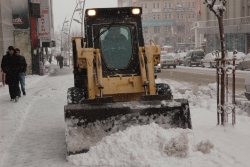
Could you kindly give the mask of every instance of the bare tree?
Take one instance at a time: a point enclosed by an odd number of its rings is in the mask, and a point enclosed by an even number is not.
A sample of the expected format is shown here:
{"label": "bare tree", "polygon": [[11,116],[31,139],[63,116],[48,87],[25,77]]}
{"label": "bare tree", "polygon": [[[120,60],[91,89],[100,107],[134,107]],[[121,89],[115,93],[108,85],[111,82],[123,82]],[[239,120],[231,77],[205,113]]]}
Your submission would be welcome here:
{"label": "bare tree", "polygon": [[[219,26],[220,37],[221,51],[221,58],[216,59],[217,61],[217,90],[217,118],[218,124],[220,123],[220,119],[219,118],[221,112],[221,124],[225,125],[224,124],[227,120],[227,114],[226,110],[228,110],[228,108],[232,109],[232,115],[233,119],[232,120],[232,124],[235,124],[235,110],[234,106],[235,102],[235,63],[233,59],[233,66],[229,67],[226,62],[229,60],[225,57],[226,51],[224,34],[223,15],[224,11],[226,10],[225,6],[226,4],[226,0],[219,0],[219,4],[215,4],[217,0],[205,0],[204,4],[215,14],[218,20]],[[233,86],[232,91],[233,89],[232,98],[232,104],[229,104],[227,99],[228,95],[228,90],[227,92],[228,86],[228,76],[227,72],[230,67],[232,69],[233,79]],[[219,83],[221,87],[219,90]]]}

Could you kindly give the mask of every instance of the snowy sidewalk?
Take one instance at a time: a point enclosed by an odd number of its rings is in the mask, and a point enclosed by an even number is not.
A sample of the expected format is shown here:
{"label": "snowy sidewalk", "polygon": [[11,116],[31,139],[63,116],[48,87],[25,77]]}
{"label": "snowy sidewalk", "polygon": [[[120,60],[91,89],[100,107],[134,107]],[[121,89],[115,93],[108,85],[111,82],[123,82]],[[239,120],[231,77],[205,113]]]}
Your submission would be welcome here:
{"label": "snowy sidewalk", "polygon": [[[0,122],[0,167],[15,166],[49,166],[55,159],[60,160],[55,166],[61,163],[65,163],[65,152],[64,117],[64,105],[66,105],[67,89],[73,85],[73,77],[72,70],[69,68],[59,69],[59,66],[51,65],[51,70],[53,73],[49,75],[39,76],[26,76],[26,89],[27,95],[21,97],[17,103],[10,102],[8,91],[8,85],[0,90],[0,109],[1,113]],[[52,158],[56,156],[59,158]]]}

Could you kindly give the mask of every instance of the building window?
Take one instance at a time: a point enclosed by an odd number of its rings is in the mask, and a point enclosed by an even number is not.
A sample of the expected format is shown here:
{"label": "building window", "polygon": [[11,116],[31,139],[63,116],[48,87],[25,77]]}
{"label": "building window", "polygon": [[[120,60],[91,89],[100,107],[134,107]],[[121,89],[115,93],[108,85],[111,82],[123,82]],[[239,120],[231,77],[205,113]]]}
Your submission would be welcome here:
{"label": "building window", "polygon": [[191,7],[191,2],[188,2],[189,5],[187,6]]}
{"label": "building window", "polygon": [[183,19],[183,14],[181,14],[181,18]]}
{"label": "building window", "polygon": [[147,4],[145,4],[145,8],[147,8]]}
{"label": "building window", "polygon": [[141,4],[141,8],[143,8],[143,4]]}
{"label": "building window", "polygon": [[155,14],[153,17],[155,21]]}
{"label": "building window", "polygon": [[154,33],[159,33],[160,29],[159,27],[154,27]]}
{"label": "building window", "polygon": [[191,14],[188,14],[188,18],[191,18]]}
{"label": "building window", "polygon": [[143,29],[143,33],[148,33],[148,27],[144,27]]}
{"label": "building window", "polygon": [[158,21],[160,19],[160,15],[158,15]]}
{"label": "building window", "polygon": [[193,6],[194,8],[195,6],[195,2],[192,2]]}
{"label": "building window", "polygon": [[179,19],[179,14],[177,14],[177,19]]}
{"label": "building window", "polygon": [[164,8],[167,8],[167,3],[164,3]]}
{"label": "building window", "polygon": [[178,43],[181,43],[181,37],[178,37]]}
{"label": "building window", "polygon": [[147,20],[147,16],[145,16],[145,20]]}
{"label": "building window", "polygon": [[193,18],[195,18],[195,14],[193,14]]}
{"label": "building window", "polygon": [[171,8],[171,3],[169,3],[169,8]]}
{"label": "building window", "polygon": [[165,19],[168,19],[167,14],[165,14]]}
{"label": "building window", "polygon": [[173,18],[172,17],[170,13],[169,15],[169,19]]}
{"label": "building window", "polygon": [[155,8],[155,3],[153,3],[153,8]]}
{"label": "building window", "polygon": [[159,8],[159,3],[157,3],[157,8]]}

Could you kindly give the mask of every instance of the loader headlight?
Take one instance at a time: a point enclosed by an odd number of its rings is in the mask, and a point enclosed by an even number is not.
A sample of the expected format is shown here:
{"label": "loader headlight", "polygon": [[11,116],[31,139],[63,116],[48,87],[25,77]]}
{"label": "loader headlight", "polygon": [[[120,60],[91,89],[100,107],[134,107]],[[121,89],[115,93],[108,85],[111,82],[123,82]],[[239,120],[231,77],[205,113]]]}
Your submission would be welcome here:
{"label": "loader headlight", "polygon": [[96,14],[96,10],[90,9],[92,10],[88,10],[87,12],[88,16],[95,16]]}
{"label": "loader headlight", "polygon": [[140,8],[133,8],[132,10],[132,14],[137,15],[141,13],[141,12]]}

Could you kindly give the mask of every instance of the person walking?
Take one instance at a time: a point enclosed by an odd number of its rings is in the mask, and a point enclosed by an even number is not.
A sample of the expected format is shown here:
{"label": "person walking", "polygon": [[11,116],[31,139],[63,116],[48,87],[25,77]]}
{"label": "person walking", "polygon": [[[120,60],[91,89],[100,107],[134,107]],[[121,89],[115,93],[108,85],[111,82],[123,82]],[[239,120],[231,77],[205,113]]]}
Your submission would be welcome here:
{"label": "person walking", "polygon": [[6,84],[8,84],[9,88],[10,98],[11,96],[11,101],[13,101],[17,102],[19,98],[18,94],[19,88],[18,83],[19,85],[19,77],[20,65],[20,61],[19,56],[16,55],[15,51],[13,46],[9,46],[8,48],[8,52],[3,57],[1,63],[1,67],[4,72],[5,74],[6,72]]}
{"label": "person walking", "polygon": [[60,69],[64,68],[63,67],[63,59],[64,59],[60,54],[59,57],[58,57]]}
{"label": "person walking", "polygon": [[56,57],[57,63],[58,66],[59,64],[59,56],[61,55],[57,55]]}
{"label": "person walking", "polygon": [[21,97],[21,92],[22,90],[22,92],[24,96],[26,95],[25,86],[25,75],[27,67],[27,65],[26,60],[24,56],[20,55],[20,50],[21,49],[17,48],[15,50],[17,56],[19,56],[20,60],[20,66],[19,79],[21,87],[21,89],[20,88],[18,85],[19,91],[19,97]]}

